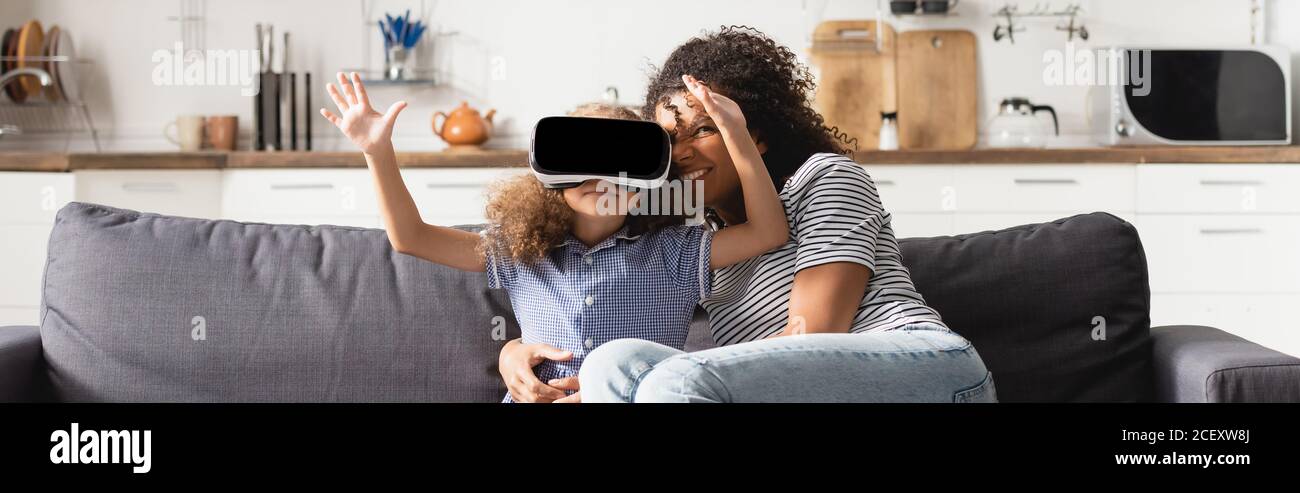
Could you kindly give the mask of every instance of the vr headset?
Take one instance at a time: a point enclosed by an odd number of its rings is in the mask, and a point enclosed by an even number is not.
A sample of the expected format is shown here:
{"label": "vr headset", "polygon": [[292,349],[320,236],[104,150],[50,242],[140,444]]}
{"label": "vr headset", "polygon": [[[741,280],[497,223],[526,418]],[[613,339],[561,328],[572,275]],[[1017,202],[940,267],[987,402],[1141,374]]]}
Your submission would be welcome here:
{"label": "vr headset", "polygon": [[534,175],[548,188],[573,188],[590,179],[598,179],[621,185],[640,188],[657,188],[664,184],[668,176],[671,159],[671,138],[658,124],[652,122],[586,117],[553,116],[542,118],[534,127],[530,146],[529,163]]}

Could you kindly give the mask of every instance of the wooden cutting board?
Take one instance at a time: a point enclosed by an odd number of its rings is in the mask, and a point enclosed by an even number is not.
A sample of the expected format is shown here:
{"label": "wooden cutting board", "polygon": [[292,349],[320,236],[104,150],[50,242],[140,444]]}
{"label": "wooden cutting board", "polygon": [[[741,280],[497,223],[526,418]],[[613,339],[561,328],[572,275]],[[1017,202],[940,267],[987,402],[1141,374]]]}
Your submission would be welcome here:
{"label": "wooden cutting board", "polygon": [[897,38],[897,94],[899,138],[900,149],[971,149],[977,142],[977,89],[976,38],[971,32],[963,30],[921,30],[904,32]]}
{"label": "wooden cutting board", "polygon": [[[41,57],[44,46],[44,32],[40,23],[34,19],[24,24],[19,33],[17,50],[19,58],[16,68],[33,68],[44,69],[44,62],[31,61],[32,58]],[[38,77],[27,75],[19,76],[18,81],[22,86],[27,95],[34,97],[42,93],[42,86]]]}
{"label": "wooden cutting board", "polygon": [[882,113],[895,111],[894,80],[895,31],[888,23],[882,23],[881,49],[877,52],[875,40],[877,25],[873,20],[839,20],[822,22],[815,29],[810,53],[813,65],[818,69],[818,88],[814,99],[815,107],[826,120],[827,126],[835,127],[855,142],[857,150],[877,150]]}

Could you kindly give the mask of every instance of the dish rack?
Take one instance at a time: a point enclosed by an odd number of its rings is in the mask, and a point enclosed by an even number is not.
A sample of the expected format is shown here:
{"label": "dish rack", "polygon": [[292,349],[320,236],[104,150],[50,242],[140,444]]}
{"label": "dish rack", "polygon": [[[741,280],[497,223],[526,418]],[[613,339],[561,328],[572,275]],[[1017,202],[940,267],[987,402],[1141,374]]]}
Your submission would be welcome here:
{"label": "dish rack", "polygon": [[[62,101],[49,101],[44,94],[30,96],[27,101],[18,103],[0,95],[0,149],[11,148],[14,141],[21,140],[20,146],[26,144],[37,144],[44,148],[44,144],[62,138],[65,153],[71,146],[73,136],[87,135],[96,152],[102,150],[98,134],[85,101],[81,98],[75,68],[80,63],[85,63],[66,56],[37,56],[20,58],[25,65],[35,65],[46,73],[51,64],[59,64],[55,70],[59,80],[54,80],[55,74],[50,74],[52,84],[63,82]],[[0,62],[18,62],[20,57],[0,56]],[[19,84],[22,77],[11,79],[7,84]]]}

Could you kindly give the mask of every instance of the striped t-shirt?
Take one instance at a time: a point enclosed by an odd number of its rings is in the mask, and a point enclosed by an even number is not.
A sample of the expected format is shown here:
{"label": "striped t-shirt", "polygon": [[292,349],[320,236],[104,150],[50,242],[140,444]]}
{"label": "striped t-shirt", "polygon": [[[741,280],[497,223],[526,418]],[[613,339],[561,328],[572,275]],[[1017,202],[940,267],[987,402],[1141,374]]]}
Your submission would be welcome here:
{"label": "striped t-shirt", "polygon": [[711,295],[701,302],[709,316],[713,339],[719,346],[762,339],[784,330],[788,320],[788,308],[795,273],[805,268],[836,262],[850,262],[866,266],[871,272],[870,280],[849,332],[860,333],[896,329],[912,323],[927,322],[943,325],[939,314],[927,305],[915,288],[905,266],[890,223],[892,215],[883,208],[872,179],[863,167],[842,154],[820,153],[810,157],[786,183],[779,194],[785,208],[792,239],[781,247],[761,256],[714,272]]}

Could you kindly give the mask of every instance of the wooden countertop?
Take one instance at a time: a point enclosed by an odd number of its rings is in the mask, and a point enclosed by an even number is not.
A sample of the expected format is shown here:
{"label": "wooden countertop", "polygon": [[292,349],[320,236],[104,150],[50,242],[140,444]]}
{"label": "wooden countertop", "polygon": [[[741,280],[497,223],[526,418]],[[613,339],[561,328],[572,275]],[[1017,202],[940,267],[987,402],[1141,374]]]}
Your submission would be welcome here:
{"label": "wooden countertop", "polygon": [[860,151],[853,154],[856,161],[867,164],[1114,164],[1177,163],[1203,164],[1214,163],[1242,164],[1251,163],[1300,163],[1300,146],[1179,146],[1157,147],[1110,147],[1031,149],[980,149],[953,151],[927,150],[883,151]]}
{"label": "wooden countertop", "polygon": [[[361,152],[256,152],[252,151],[220,152],[78,153],[0,152],[0,171],[45,171],[50,172],[103,169],[214,169],[237,168],[342,168],[367,166]],[[398,164],[404,168],[471,167],[519,167],[527,165],[527,151],[523,150],[488,150],[429,152],[398,152]]]}
{"label": "wooden countertop", "polygon": [[[1179,147],[1162,147],[1037,149],[979,149],[956,151],[915,150],[897,151],[861,151],[854,154],[855,161],[867,164],[1048,164],[1239,163],[1300,163],[1300,146]],[[0,152],[0,171],[43,171],[52,172],[91,169],[214,169],[237,168],[334,168],[365,167],[364,160],[360,152],[153,152],[131,153],[80,153]],[[527,165],[527,150],[490,150],[397,153],[399,165],[405,168],[469,167],[519,167]]]}

